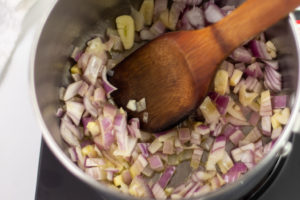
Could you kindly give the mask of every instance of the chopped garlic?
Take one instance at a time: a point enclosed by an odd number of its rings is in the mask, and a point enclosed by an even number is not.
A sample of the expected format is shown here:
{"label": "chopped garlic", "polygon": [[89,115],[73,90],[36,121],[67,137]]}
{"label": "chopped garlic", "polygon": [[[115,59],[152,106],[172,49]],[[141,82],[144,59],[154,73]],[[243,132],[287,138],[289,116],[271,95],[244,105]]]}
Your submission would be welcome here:
{"label": "chopped garlic", "polygon": [[137,105],[136,100],[129,100],[127,106],[126,106],[129,110],[134,111],[138,110],[137,109]]}

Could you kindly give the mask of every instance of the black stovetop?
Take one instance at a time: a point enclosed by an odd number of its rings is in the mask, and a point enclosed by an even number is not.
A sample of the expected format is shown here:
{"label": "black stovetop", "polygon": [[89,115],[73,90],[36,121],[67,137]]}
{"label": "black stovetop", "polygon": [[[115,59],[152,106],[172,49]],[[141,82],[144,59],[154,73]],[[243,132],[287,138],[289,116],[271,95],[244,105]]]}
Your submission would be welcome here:
{"label": "black stovetop", "polygon": [[[90,187],[82,182],[65,169],[58,160],[57,160],[44,142],[42,142],[40,158],[39,169],[36,192],[36,200],[81,200],[85,199],[92,200],[102,200],[98,193]],[[293,144],[293,149],[290,155],[285,159],[284,159],[277,163],[278,167],[274,170],[273,174],[266,183],[262,185],[250,199],[267,200],[300,200],[300,186],[299,182],[300,178],[300,135],[295,135],[292,140]],[[250,198],[243,198],[248,200]]]}

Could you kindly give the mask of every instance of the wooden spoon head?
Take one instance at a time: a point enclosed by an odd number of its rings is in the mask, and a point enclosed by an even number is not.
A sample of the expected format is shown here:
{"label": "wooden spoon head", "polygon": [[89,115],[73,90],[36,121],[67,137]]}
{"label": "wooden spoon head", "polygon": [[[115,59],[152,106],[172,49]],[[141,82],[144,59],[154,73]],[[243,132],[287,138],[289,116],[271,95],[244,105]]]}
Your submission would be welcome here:
{"label": "wooden spoon head", "polygon": [[[129,118],[136,117],[140,119],[142,129],[152,132],[158,132],[171,127],[189,115],[195,108],[199,101],[199,92],[190,71],[184,55],[175,42],[167,37],[160,37],[141,48],[128,57],[114,69],[114,75],[109,81],[119,89],[111,94],[117,105],[122,107],[128,112]],[[147,99],[146,100],[147,111],[139,112],[134,112],[126,108],[128,101],[134,99],[138,101],[143,98]],[[148,112],[148,123],[143,122],[143,112]]]}

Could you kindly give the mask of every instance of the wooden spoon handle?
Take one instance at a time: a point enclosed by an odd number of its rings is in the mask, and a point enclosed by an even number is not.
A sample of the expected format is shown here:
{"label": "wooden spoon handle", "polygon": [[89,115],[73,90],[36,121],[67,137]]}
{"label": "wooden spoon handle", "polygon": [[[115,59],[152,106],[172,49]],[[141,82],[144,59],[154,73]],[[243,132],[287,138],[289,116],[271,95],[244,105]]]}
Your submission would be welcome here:
{"label": "wooden spoon handle", "polygon": [[300,0],[248,0],[244,3],[229,15],[218,23],[212,26],[212,29],[214,29],[216,36],[222,46],[223,52],[229,52],[239,46],[240,44],[261,32],[265,29],[269,27],[285,16],[300,4]]}

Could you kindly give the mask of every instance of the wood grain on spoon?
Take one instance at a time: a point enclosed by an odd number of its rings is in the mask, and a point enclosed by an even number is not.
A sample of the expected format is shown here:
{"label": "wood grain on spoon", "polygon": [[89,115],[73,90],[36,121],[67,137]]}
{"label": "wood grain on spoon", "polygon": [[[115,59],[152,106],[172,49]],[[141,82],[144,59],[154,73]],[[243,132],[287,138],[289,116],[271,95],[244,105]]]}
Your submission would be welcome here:
{"label": "wood grain on spoon", "polygon": [[252,37],[263,31],[285,16],[296,7],[300,4],[300,0],[248,0],[233,12],[219,22],[215,24],[200,30],[172,32],[164,35],[150,42],[136,51],[119,64],[114,70],[114,75],[109,81],[119,89],[111,94],[118,106],[125,108],[130,99],[140,100],[145,97],[147,106],[148,118],[148,123],[142,123],[143,112],[139,113],[128,110],[129,117],[139,117],[141,122],[141,128],[148,131],[157,132],[164,130],[173,126],[185,118],[197,108],[205,96],[216,71],[218,64],[230,54],[230,52]]}

